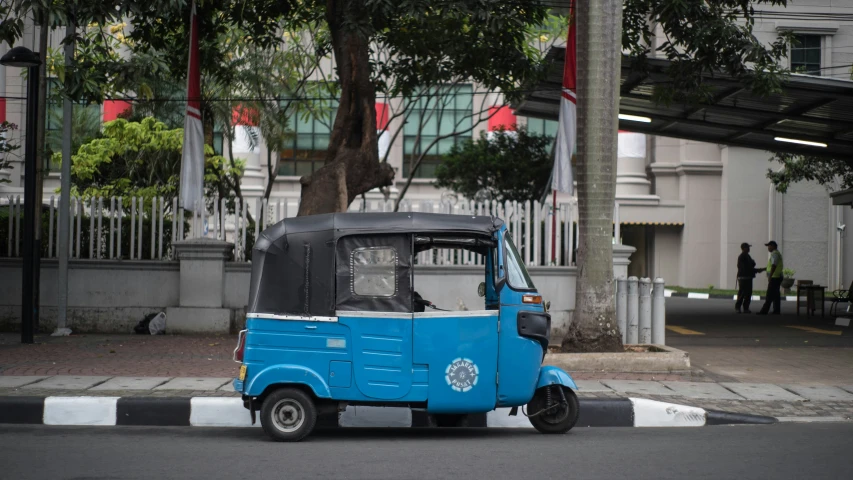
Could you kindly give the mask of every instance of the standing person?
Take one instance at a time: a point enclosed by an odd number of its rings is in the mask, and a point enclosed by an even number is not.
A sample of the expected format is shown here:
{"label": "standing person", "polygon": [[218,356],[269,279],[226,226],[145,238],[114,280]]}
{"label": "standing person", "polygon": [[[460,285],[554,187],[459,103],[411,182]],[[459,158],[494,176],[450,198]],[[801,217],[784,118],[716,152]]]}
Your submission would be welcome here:
{"label": "standing person", "polygon": [[765,270],[756,268],[756,263],[749,254],[751,245],[747,243],[742,243],[741,246],[742,253],[739,255],[737,263],[737,278],[739,287],[736,305],[736,309],[737,313],[744,313],[748,314],[752,313],[749,308],[753,290],[753,280],[756,274]]}
{"label": "standing person", "polygon": [[783,259],[776,242],[772,240],[765,245],[770,253],[767,266],[768,283],[768,287],[766,300],[759,314],[764,315],[768,314],[772,304],[773,310],[772,314],[780,314],[781,300],[781,294],[780,290],[783,277]]}

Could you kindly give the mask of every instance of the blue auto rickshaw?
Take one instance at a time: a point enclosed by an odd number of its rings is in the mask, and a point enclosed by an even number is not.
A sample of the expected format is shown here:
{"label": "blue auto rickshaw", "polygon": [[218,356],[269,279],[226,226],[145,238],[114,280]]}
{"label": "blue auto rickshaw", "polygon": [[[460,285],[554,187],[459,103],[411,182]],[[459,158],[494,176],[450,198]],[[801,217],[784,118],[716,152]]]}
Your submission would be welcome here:
{"label": "blue auto rickshaw", "polygon": [[[516,415],[519,407],[541,433],[565,433],[575,425],[580,411],[575,382],[563,369],[542,365],[550,338],[550,317],[502,221],[496,217],[408,213],[337,213],[285,219],[263,231],[254,247],[246,329],[240,332],[234,359],[242,365],[234,384],[254,422],[258,411],[264,431],[278,441],[299,441],[314,430],[319,415],[341,413],[347,405],[394,406],[425,410],[437,425],[453,425],[467,414],[488,412],[500,407],[513,407],[509,415]],[[478,293],[484,300],[483,310],[446,311],[421,298],[417,291],[416,254],[432,249],[466,250],[482,256],[484,272]]]}

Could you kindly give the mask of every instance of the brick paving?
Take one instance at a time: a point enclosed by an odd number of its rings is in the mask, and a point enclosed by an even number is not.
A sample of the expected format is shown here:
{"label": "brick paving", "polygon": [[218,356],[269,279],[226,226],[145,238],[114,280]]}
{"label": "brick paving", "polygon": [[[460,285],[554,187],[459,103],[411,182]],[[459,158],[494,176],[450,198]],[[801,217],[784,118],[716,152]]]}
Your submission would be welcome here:
{"label": "brick paving", "polygon": [[2,333],[0,337],[0,375],[83,375],[189,377],[230,377],[236,374],[238,368],[232,360],[232,353],[236,345],[236,336],[227,335],[215,336],[193,336],[99,335],[75,335],[68,337],[37,336],[34,345],[21,345],[19,335]]}

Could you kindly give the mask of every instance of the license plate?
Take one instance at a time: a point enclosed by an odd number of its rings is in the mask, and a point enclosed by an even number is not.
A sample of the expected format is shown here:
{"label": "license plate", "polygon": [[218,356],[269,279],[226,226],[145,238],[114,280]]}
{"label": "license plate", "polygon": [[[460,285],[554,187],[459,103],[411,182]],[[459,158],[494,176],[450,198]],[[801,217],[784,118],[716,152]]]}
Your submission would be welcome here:
{"label": "license plate", "polygon": [[247,368],[244,364],[240,367],[239,376],[240,377],[238,377],[240,381],[244,381],[246,376]]}

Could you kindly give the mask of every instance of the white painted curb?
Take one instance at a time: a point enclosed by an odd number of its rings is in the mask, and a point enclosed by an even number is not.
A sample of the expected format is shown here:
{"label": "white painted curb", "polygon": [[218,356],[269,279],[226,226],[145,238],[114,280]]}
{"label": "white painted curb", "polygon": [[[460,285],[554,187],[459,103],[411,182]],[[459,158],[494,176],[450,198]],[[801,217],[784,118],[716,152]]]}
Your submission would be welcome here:
{"label": "white painted curb", "polygon": [[700,408],[668,403],[644,399],[629,398],[633,405],[634,415],[634,427],[695,427],[704,426],[706,422],[706,411]]}
{"label": "white painted curb", "polygon": [[252,426],[250,416],[248,410],[244,408],[242,399],[231,397],[192,397],[191,402],[190,425],[204,427],[260,427],[260,421]]}
{"label": "white painted curb", "polygon": [[409,408],[393,407],[348,406],[339,419],[339,427],[398,427],[407,428],[412,426],[412,410]]}
{"label": "white painted curb", "polygon": [[46,397],[44,402],[43,423],[47,425],[108,426],[116,426],[117,405],[118,397]]}
{"label": "white painted curb", "polygon": [[710,298],[710,294],[704,293],[699,293],[689,292],[687,298],[690,299],[708,299]]}

